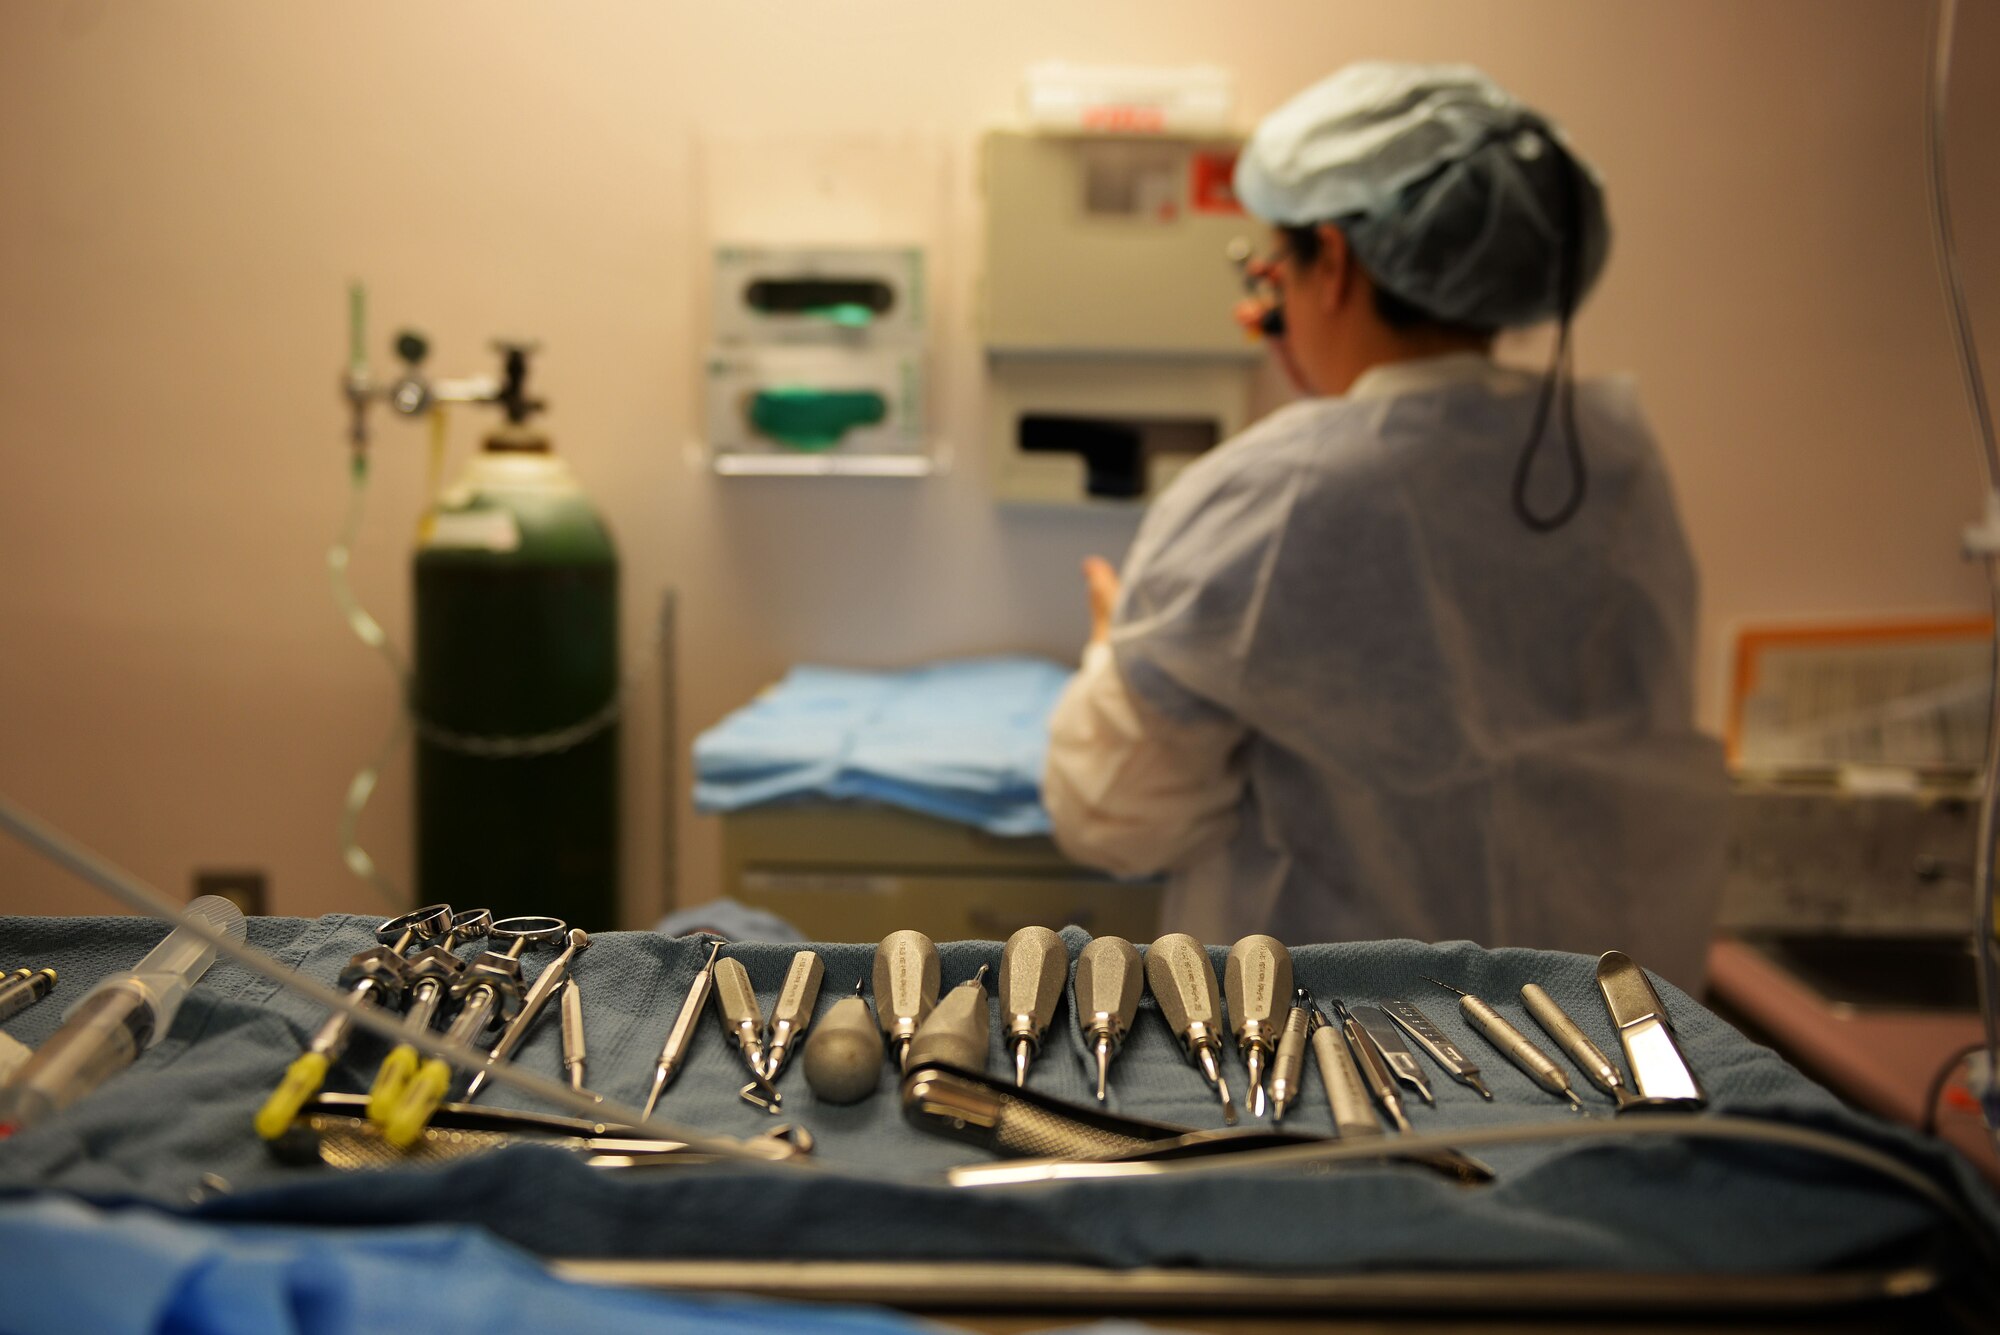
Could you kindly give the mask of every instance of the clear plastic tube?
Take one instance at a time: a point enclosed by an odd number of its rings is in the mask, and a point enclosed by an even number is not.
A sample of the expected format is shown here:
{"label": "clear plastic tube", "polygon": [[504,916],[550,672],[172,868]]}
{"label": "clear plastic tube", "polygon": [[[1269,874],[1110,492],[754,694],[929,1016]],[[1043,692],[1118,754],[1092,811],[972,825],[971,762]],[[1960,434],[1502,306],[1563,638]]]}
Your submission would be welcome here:
{"label": "clear plastic tube", "polygon": [[351,456],[349,504],[340,530],[326,557],[334,600],[357,638],[381,655],[395,683],[396,710],[390,729],[375,753],[349,783],[338,830],[342,860],[351,872],[371,886],[393,913],[408,907],[407,894],[388,877],[359,842],[358,827],[361,815],[379,783],[381,773],[409,737],[408,674],[379,622],[363,607],[355,595],[349,578],[352,551],[364,513],[369,477],[368,454],[357,449]]}
{"label": "clear plastic tube", "polygon": [[[2000,494],[2000,453],[1965,298],[1951,223],[1945,154],[1946,127],[1958,0],[1941,0],[1934,12],[1934,45],[1927,83],[1926,159],[1930,189],[1929,198],[1940,276],[1951,317],[1954,340],[1987,480],[1989,522]],[[1988,1130],[2000,1145],[2000,960],[1996,960],[1994,841],[2000,830],[2000,560],[1990,553],[1983,556],[1994,619],[1993,679],[1986,758],[1982,780],[1972,883],[1972,920],[1986,1055],[1986,1083],[1980,1097]]]}

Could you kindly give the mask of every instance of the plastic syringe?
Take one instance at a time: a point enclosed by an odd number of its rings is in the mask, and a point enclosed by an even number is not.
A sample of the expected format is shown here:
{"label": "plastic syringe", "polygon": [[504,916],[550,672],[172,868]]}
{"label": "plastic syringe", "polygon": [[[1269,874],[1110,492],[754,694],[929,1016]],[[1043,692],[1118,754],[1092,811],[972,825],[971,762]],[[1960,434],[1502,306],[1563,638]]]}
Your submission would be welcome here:
{"label": "plastic syringe", "polygon": [[[0,1092],[0,1134],[27,1127],[81,1099],[163,1037],[186,996],[215,959],[215,949],[189,931],[177,928],[129,971],[106,977],[71,1007],[59,1029],[45,1041]],[[242,913],[232,901],[213,895],[196,898],[185,910],[240,943],[248,931]]]}

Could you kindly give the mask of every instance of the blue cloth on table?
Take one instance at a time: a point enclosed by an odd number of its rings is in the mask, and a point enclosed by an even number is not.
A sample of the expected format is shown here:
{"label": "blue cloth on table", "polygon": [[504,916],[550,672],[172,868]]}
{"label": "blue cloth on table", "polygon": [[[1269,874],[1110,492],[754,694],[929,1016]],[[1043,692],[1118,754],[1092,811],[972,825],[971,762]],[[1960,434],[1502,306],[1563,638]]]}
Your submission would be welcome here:
{"label": "blue cloth on table", "polygon": [[1050,827],[1039,793],[1047,740],[1047,720],[1073,671],[1042,659],[1001,657],[945,662],[903,671],[883,672],[804,666],[697,738],[694,749],[697,808],[719,812],[812,798],[873,801],[1006,835],[1046,834]]}
{"label": "blue cloth on table", "polygon": [[72,1200],[52,1196],[0,1203],[0,1271],[6,1275],[0,1331],[31,1335],[78,1330],[100,1335],[289,1335],[368,1335],[386,1331],[591,1332],[595,1335],[639,1335],[668,1329],[710,1335],[755,1335],[774,1330],[870,1335],[939,1330],[933,1325],[873,1309],[824,1307],[737,1298],[692,1299],[572,1283],[557,1278],[524,1254],[472,1227],[423,1226],[364,1231],[197,1223],[138,1207],[104,1212]]}
{"label": "blue cloth on table", "polygon": [[800,942],[806,939],[796,927],[777,915],[744,904],[732,898],[724,897],[676,910],[662,918],[652,930],[670,937],[702,933],[717,935],[728,941]]}
{"label": "blue cloth on table", "polygon": [[[795,1065],[784,1075],[785,1113],[818,1137],[817,1172],[744,1167],[604,1172],[542,1147],[519,1147],[434,1168],[348,1174],[276,1162],[249,1129],[253,1112],[322,1016],[313,1006],[223,961],[192,992],[166,1039],[62,1116],[0,1142],[0,1193],[63,1190],[104,1206],[144,1201],[203,1220],[324,1225],[476,1223],[537,1254],[566,1256],[751,1257],[959,1259],[1312,1270],[1456,1268],[1729,1271],[1817,1270],[1915,1252],[1946,1237],[1931,1207],[1894,1185],[1815,1155],[1695,1141],[1551,1142],[1481,1151],[1500,1177],[1475,1189],[1393,1163],[1288,1177],[1160,1177],[968,1193],[944,1184],[945,1168],[990,1156],[906,1125],[885,1064],[877,1096],[848,1108],[817,1104]],[[1423,973],[1475,990],[1532,1033],[1515,999],[1522,982],[1539,981],[1602,1048],[1618,1051],[1588,956],[1392,941],[1295,947],[1296,978],[1324,1001],[1411,997],[1469,1054],[1486,1049]],[[1962,1159],[1938,1144],[1855,1112],[1668,984],[1660,985],[1682,1041],[1717,1110],[1819,1128],[1858,1139],[1911,1165],[1966,1199],[1990,1228],[2000,1229],[2000,1207]],[[706,951],[699,939],[616,931],[599,935],[576,966],[585,999],[592,1089],[627,1100],[643,1097],[660,1043]],[[1220,1126],[1219,1107],[1148,1000],[1112,1071],[1113,1110],[1193,1126]],[[0,939],[18,959],[57,966],[65,993],[139,958],[164,929],[141,919],[0,918]],[[745,1074],[718,1026],[705,1023],[658,1115],[714,1133],[755,1136],[772,1120],[735,1096]],[[1484,1062],[1494,1102],[1437,1079],[1438,1107],[1409,1110],[1420,1131],[1571,1121],[1574,1115],[1497,1057]],[[371,939],[372,920],[342,916],[312,920],[252,919],[250,940],[325,981]],[[1088,1103],[1094,1065],[1066,1004],[1029,1078],[1039,1092]],[[870,970],[871,944],[825,944],[821,1015]],[[767,1002],[781,983],[795,946],[751,943],[730,948]],[[946,988],[999,961],[998,942],[942,943]],[[334,1070],[329,1089],[364,1090],[383,1046],[362,1035]],[[1326,1104],[1313,1073],[1286,1129],[1331,1132]],[[544,1024],[517,1060],[552,1077],[560,1071],[557,1027]],[[33,1044],[55,1029],[61,1002],[49,1002],[7,1021],[8,1032]],[[230,1191],[190,1198],[205,1172],[226,1178]],[[531,1106],[497,1083],[482,1104]],[[0,1250],[0,1292],[17,1262]],[[1063,933],[1072,954],[1089,938],[1072,927]],[[1610,1103],[1586,1091],[1591,1111],[1604,1116]]]}

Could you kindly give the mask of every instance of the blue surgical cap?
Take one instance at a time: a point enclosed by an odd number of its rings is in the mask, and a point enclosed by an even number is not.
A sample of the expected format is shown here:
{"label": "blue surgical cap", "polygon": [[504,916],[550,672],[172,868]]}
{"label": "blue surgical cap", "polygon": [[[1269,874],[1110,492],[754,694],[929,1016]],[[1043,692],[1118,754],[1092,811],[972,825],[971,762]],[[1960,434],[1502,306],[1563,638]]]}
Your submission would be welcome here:
{"label": "blue surgical cap", "polygon": [[[1609,229],[1598,179],[1552,125],[1471,66],[1356,63],[1309,88],[1266,117],[1237,161],[1234,181],[1237,197],[1252,214],[1277,225],[1340,224],[1357,259],[1377,284],[1438,320],[1494,330],[1566,315],[1579,305],[1601,271],[1608,251]],[[1565,294],[1565,258],[1576,266]]]}

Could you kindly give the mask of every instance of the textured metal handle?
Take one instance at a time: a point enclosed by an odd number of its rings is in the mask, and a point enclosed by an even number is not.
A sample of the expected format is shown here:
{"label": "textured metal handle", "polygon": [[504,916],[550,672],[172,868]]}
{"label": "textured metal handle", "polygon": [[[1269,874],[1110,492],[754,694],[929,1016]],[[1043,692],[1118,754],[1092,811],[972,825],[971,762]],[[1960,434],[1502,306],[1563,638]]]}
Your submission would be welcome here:
{"label": "textured metal handle", "polygon": [[1050,1024],[1068,974],[1068,952],[1057,933],[1045,927],[1033,926],[1020,929],[1010,937],[1003,948],[998,986],[1002,1015],[1007,1018],[1009,1032],[1039,1039]]}
{"label": "textured metal handle", "polygon": [[1232,947],[1225,964],[1224,987],[1230,1020],[1240,1040],[1250,1025],[1266,1028],[1279,1024],[1293,997],[1293,968],[1289,951],[1281,942],[1267,935],[1245,936]]}
{"label": "textured metal handle", "polygon": [[1146,954],[1146,978],[1167,1022],[1177,1037],[1184,1036],[1194,1023],[1214,1028],[1218,1022],[1213,968],[1202,945],[1191,936],[1177,933],[1156,939]]}
{"label": "textured metal handle", "polygon": [[1271,1074],[1272,1086],[1272,1097],[1276,1099],[1279,1089],[1285,1090],[1287,1099],[1295,1099],[1302,1076],[1308,1029],[1308,1014],[1303,1006],[1293,1006],[1289,1012],[1278,1041]]}
{"label": "textured metal handle", "polygon": [[726,1024],[734,1033],[761,1033],[763,1026],[762,1012],[755,991],[741,962],[733,957],[717,959],[714,974],[715,999]]}
{"label": "textured metal handle", "polygon": [[1594,1083],[1610,1093],[1622,1084],[1622,1077],[1605,1053],[1592,1042],[1549,994],[1536,984],[1530,983],[1522,986],[1520,993],[1525,1008],[1558,1045]]}
{"label": "textured metal handle", "polygon": [[993,1148],[1006,1154],[1027,1157],[1088,1161],[1110,1159],[1145,1149],[1149,1142],[1071,1120],[1029,1103],[1006,1100],[992,1135]]}
{"label": "textured metal handle", "polygon": [[1343,1136],[1371,1136],[1384,1134],[1383,1128],[1374,1111],[1353,1056],[1336,1025],[1323,1024],[1312,1033],[1311,1043],[1336,1129]]}
{"label": "textured metal handle", "polygon": [[823,981],[824,965],[816,951],[804,950],[796,953],[789,967],[772,1013],[772,1022],[801,1026],[810,1019]]}
{"label": "textured metal handle", "polygon": [[873,971],[873,987],[878,1019],[885,1034],[907,1036],[927,1018],[936,1003],[940,984],[940,960],[934,943],[922,933],[906,929],[890,933],[877,947]]}
{"label": "textured metal handle", "polygon": [[1142,966],[1137,948],[1129,941],[1119,937],[1099,937],[1084,946],[1078,955],[1075,982],[1079,1026],[1087,1033],[1098,1015],[1109,1016],[1115,1037],[1122,1037],[1136,1017],[1143,980]]}
{"label": "textured metal handle", "polygon": [[1555,1064],[1489,1004],[1479,997],[1469,995],[1460,998],[1460,1007],[1468,1022],[1514,1064],[1551,1093],[1567,1089],[1567,1079]]}
{"label": "textured metal handle", "polygon": [[983,984],[975,979],[955,987],[932,1011],[918,1030],[910,1047],[908,1069],[939,1062],[975,1072],[984,1072],[991,1050],[991,1017]]}

